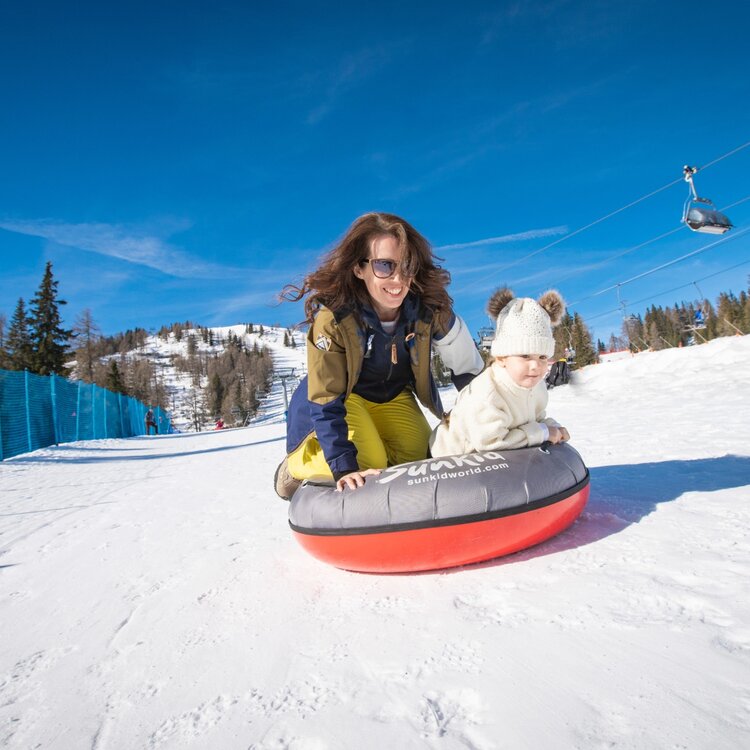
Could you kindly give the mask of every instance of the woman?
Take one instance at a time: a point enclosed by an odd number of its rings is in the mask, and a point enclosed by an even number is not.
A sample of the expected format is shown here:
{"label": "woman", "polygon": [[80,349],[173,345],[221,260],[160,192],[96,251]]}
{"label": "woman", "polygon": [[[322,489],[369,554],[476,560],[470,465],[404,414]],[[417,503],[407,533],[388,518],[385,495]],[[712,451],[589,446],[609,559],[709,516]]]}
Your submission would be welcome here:
{"label": "woman", "polygon": [[287,455],[275,474],[275,489],[282,498],[289,499],[302,481],[313,476],[331,476],[340,490],[362,486],[366,477],[392,465],[426,458],[431,429],[414,395],[440,419],[444,413],[429,365],[433,345],[460,389],[483,369],[483,361],[463,321],[452,312],[452,301],[446,290],[451,275],[436,264],[429,242],[404,220],[389,213],[369,213],[358,218],[317,269],[306,276],[301,286],[287,285],[281,296],[293,302],[305,298],[308,374],[291,397],[288,416]]}

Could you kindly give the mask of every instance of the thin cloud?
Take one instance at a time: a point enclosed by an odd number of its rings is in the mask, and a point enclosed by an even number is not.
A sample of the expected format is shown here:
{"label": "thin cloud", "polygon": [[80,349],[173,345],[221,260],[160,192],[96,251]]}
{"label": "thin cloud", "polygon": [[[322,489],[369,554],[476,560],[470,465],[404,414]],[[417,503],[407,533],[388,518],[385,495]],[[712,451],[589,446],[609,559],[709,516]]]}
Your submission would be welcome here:
{"label": "thin cloud", "polygon": [[264,291],[240,293],[230,297],[222,296],[205,308],[201,314],[207,318],[211,324],[227,325],[226,320],[232,320],[240,322],[259,322],[252,319],[253,311],[257,314],[258,308],[267,308],[268,312],[263,319],[267,321],[271,310],[279,304],[275,291],[269,290]]}
{"label": "thin cloud", "polygon": [[335,70],[331,73],[323,94],[322,101],[308,113],[307,119],[308,125],[315,125],[327,116],[336,106],[342,96],[390,64],[395,55],[406,49],[406,44],[397,42],[387,45],[380,45],[375,47],[365,48],[353,55],[347,55],[342,58]]}
{"label": "thin cloud", "polygon": [[478,123],[463,124],[452,133],[436,132],[433,140],[435,147],[424,149],[428,164],[437,164],[434,168],[426,170],[412,182],[401,186],[391,192],[391,199],[401,199],[421,192],[477,160],[507,149],[510,143],[502,131],[521,130],[526,131],[529,122],[534,122],[554,111],[565,107],[578,100],[588,98],[620,80],[624,77],[620,74],[597,79],[584,86],[565,89],[546,96],[517,102],[499,114]]}
{"label": "thin cloud", "polygon": [[239,273],[242,269],[226,267],[202,262],[157,236],[124,226],[99,223],[65,224],[47,220],[0,221],[0,229],[20,234],[42,238],[63,246],[76,248],[155,269],[167,275],[182,278],[223,278]]}
{"label": "thin cloud", "polygon": [[531,287],[544,282],[545,289],[556,285],[555,278],[555,270],[550,268],[543,268],[537,272],[517,277],[507,277],[487,276],[482,279],[479,284],[473,284],[460,286],[450,292],[455,298],[472,299],[480,298],[489,291],[493,291],[503,284],[510,287],[521,296],[531,296]]}
{"label": "thin cloud", "polygon": [[523,232],[476,240],[467,242],[444,245],[434,248],[437,252],[451,250],[466,249],[511,242],[537,239],[552,236],[562,235],[568,232],[568,226],[561,225],[554,227],[530,230]]}

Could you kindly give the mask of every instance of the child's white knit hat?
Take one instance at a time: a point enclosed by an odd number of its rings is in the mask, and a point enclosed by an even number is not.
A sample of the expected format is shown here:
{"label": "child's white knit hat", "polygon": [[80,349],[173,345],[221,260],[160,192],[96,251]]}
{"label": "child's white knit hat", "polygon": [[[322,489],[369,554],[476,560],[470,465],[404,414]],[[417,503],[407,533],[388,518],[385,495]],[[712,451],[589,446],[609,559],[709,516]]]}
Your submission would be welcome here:
{"label": "child's white knit hat", "polygon": [[496,321],[496,332],[491,348],[491,354],[495,357],[524,354],[553,356],[555,347],[552,328],[560,322],[565,308],[562,297],[554,290],[547,291],[536,301],[530,298],[515,298],[512,291],[506,287],[496,291],[488,303],[488,311]]}

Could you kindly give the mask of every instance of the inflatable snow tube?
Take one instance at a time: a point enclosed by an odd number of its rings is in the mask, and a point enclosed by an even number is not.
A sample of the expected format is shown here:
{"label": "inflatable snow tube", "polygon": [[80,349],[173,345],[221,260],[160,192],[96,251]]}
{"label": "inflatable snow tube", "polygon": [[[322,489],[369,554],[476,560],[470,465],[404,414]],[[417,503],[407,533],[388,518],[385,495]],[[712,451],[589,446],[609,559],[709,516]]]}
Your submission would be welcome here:
{"label": "inflatable snow tube", "polygon": [[567,528],[580,514],[589,496],[589,473],[576,449],[566,444],[429,459],[390,467],[377,476],[368,476],[362,488],[337,492],[331,481],[305,480],[290,502],[289,523],[296,539],[311,555],[334,566],[354,571],[386,573],[419,571],[453,567],[496,558],[542,542]]}

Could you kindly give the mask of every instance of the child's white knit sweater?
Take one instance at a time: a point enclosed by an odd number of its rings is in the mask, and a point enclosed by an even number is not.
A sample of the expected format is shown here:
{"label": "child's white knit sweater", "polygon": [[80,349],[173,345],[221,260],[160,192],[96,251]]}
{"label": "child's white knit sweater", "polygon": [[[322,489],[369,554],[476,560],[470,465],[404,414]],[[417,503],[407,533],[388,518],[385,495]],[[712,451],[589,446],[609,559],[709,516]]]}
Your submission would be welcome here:
{"label": "child's white knit sweater", "polygon": [[517,385],[509,376],[506,369],[496,361],[460,392],[447,425],[445,420],[436,427],[430,438],[430,446],[433,457],[491,450],[511,449],[539,445],[550,437],[547,425],[560,427],[555,420],[545,417],[548,395],[544,379],[531,389]]}

